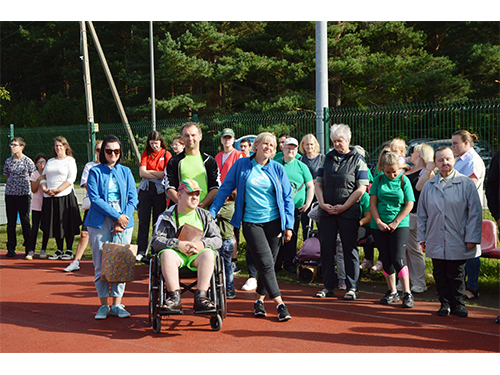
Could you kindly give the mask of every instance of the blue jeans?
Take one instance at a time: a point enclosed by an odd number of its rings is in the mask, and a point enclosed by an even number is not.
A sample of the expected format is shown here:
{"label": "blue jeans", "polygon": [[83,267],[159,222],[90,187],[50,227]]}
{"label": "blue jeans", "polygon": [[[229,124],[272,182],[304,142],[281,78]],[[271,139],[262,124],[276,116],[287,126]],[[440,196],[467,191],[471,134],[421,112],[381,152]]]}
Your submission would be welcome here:
{"label": "blue jeans", "polygon": [[[115,235],[111,232],[117,221],[110,217],[106,217],[104,220],[101,228],[97,228],[88,226],[89,239],[89,243],[92,250],[92,255],[95,275],[94,282],[99,298],[105,298],[111,295],[111,297],[122,297],[125,289],[125,283],[108,283],[101,280],[102,248],[103,244],[107,242],[113,242]],[[127,244],[131,243],[133,228],[128,228],[121,233],[121,242]],[[109,203],[114,207],[117,211],[122,212],[118,201]]]}
{"label": "blue jeans", "polygon": [[235,292],[234,287],[234,279],[232,267],[232,252],[234,251],[235,243],[234,237],[227,240],[223,240],[222,247],[217,251],[222,258],[224,263],[226,282],[226,294],[232,294]]}

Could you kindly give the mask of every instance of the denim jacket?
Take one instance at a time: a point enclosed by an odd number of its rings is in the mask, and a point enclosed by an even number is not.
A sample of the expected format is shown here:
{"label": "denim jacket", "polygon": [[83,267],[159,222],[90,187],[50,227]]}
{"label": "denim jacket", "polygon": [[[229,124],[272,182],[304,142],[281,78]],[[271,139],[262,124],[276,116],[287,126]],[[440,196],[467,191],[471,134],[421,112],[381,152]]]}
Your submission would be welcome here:
{"label": "denim jacket", "polygon": [[[244,199],[246,183],[253,167],[252,163],[253,155],[249,158],[241,158],[237,160],[230,169],[211,206],[209,212],[215,217],[227,198],[235,188],[237,191],[237,195],[235,203],[235,212],[231,220],[231,224],[235,227],[239,228],[242,220],[244,208]],[[281,220],[281,224],[282,230],[289,229],[293,230],[294,222],[294,214],[295,208],[292,195],[292,191],[290,182],[282,165],[270,159],[269,161],[262,169],[272,182],[276,192],[276,199]]]}
{"label": "denim jacket", "polygon": [[[87,191],[91,204],[85,221],[85,225],[97,228],[101,228],[106,216],[117,220],[122,213],[129,217],[129,221],[126,229],[134,226],[133,213],[136,208],[138,203],[138,199],[135,181],[130,169],[117,163],[112,169],[106,164],[102,163],[90,169],[87,184]],[[120,189],[121,200],[120,205],[122,212],[121,214],[108,203],[108,194],[109,182],[111,174],[115,176]]]}

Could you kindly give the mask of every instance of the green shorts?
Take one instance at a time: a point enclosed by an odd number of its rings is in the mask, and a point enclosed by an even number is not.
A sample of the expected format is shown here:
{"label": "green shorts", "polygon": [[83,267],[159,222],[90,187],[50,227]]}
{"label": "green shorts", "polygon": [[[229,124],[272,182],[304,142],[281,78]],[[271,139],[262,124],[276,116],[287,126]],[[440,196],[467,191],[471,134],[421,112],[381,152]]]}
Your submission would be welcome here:
{"label": "green shorts", "polygon": [[179,268],[187,267],[189,269],[193,271],[197,271],[197,267],[193,266],[192,264],[193,262],[203,251],[208,250],[213,251],[215,257],[217,256],[217,252],[213,250],[210,248],[205,248],[197,254],[196,254],[189,256],[180,251],[175,249],[171,249],[167,248],[160,251],[158,255],[161,262],[161,254],[165,251],[171,251],[175,253],[179,258],[180,262],[180,264]]}

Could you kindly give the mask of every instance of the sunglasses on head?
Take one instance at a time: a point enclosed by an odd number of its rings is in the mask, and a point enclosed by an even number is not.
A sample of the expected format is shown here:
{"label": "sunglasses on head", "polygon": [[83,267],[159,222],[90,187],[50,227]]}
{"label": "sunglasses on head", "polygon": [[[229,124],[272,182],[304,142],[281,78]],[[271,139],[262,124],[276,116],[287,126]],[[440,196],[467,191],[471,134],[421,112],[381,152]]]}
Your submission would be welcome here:
{"label": "sunglasses on head", "polygon": [[115,150],[110,149],[106,149],[104,150],[107,155],[111,155],[113,153],[116,155],[120,155],[121,151],[120,149],[113,149]]}

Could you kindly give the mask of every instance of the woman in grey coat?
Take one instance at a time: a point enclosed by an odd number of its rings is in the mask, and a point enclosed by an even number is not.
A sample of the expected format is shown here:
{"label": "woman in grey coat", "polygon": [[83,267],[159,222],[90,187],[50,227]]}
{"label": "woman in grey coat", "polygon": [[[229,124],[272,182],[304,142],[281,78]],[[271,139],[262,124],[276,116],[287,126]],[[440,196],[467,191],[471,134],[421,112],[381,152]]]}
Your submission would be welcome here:
{"label": "woman in grey coat", "polygon": [[442,308],[436,313],[440,316],[447,316],[452,312],[461,317],[467,317],[468,313],[465,307],[464,297],[465,291],[465,268],[466,260],[479,256],[482,230],[482,209],[479,197],[474,182],[469,178],[454,170],[455,158],[450,147],[441,147],[436,150],[434,158],[439,174],[427,182],[424,186],[420,196],[417,210],[418,222],[418,231],[417,238],[426,252],[426,256],[433,260],[433,273]]}

